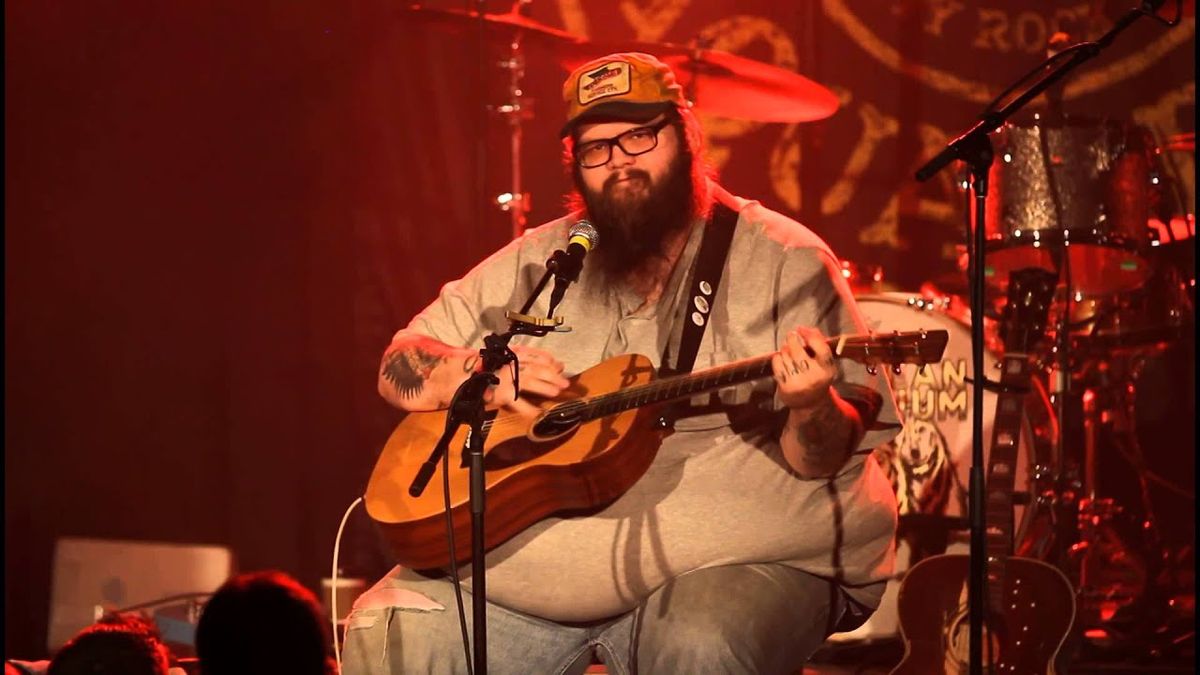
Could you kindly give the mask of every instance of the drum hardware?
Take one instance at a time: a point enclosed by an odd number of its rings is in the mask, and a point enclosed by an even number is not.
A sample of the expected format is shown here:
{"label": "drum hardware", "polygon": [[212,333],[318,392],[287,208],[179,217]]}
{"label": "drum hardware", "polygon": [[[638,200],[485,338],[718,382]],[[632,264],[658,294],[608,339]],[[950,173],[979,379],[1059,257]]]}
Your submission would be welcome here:
{"label": "drum hardware", "polygon": [[1179,153],[1192,153],[1191,161],[1193,165],[1192,172],[1194,173],[1194,159],[1195,146],[1194,131],[1170,136],[1161,144],[1156,153],[1156,158],[1167,176],[1166,185],[1170,194],[1174,198],[1176,211],[1172,214],[1160,208],[1159,216],[1164,220],[1169,220],[1173,217],[1191,213],[1195,208],[1194,195],[1189,195],[1184,189],[1182,178],[1187,170],[1181,167]]}
{"label": "drum hardware", "polygon": [[[501,33],[508,37],[508,55],[494,64],[508,73],[507,99],[503,104],[485,106],[488,110],[505,118],[509,126],[510,146],[510,190],[495,197],[494,204],[510,217],[512,238],[516,238],[523,234],[526,226],[526,216],[531,208],[530,195],[522,191],[521,151],[522,147],[522,123],[533,118],[532,99],[523,95],[521,85],[525,72],[526,61],[522,49],[522,42],[529,35],[564,43],[578,42],[579,38],[524,17],[519,10],[531,0],[517,0],[507,14],[485,14],[482,20],[484,27],[493,33]],[[472,12],[414,7],[411,11],[465,26],[479,23],[481,19],[477,13]]]}
{"label": "drum hardware", "polygon": [[1080,501],[1078,524],[1081,539],[1071,547],[1070,552],[1079,594],[1080,626],[1085,629],[1103,628],[1137,620],[1135,606],[1146,599],[1152,575],[1150,568],[1154,557],[1141,554],[1139,550],[1147,547],[1138,545],[1143,537],[1138,524],[1114,499],[1103,498],[1099,499],[1086,498]]}
{"label": "drum hardware", "polygon": [[1056,473],[1051,466],[1044,464],[1038,464],[1034,466],[1033,475],[1035,481],[1043,482],[1051,479],[1055,477]]}
{"label": "drum hardware", "polygon": [[1165,220],[1158,218],[1151,218],[1148,224],[1151,229],[1150,247],[1155,248],[1168,244],[1188,240],[1195,236],[1195,214],[1188,214],[1170,217]]}
{"label": "drum hardware", "polygon": [[951,303],[951,299],[947,297],[943,298],[930,298],[913,296],[908,298],[907,302],[909,306],[922,310],[931,311],[938,310],[943,312],[949,309]]}
{"label": "drum hardware", "polygon": [[839,261],[841,275],[847,282],[853,295],[857,296],[884,292],[884,271],[882,266],[876,265],[860,265],[849,260],[843,259]]}
{"label": "drum hardware", "polygon": [[1155,268],[1143,289],[1107,296],[1076,296],[1071,304],[1068,328],[1072,352],[1080,355],[1086,371],[1098,367],[1112,367],[1117,359],[1130,359],[1158,352],[1181,338],[1192,325],[1193,308],[1189,290],[1193,287],[1184,282],[1179,271],[1166,265]]}
{"label": "drum hardware", "polygon": [[489,38],[499,36],[507,40],[507,56],[494,64],[507,72],[507,100],[501,104],[484,106],[488,111],[503,116],[509,125],[510,189],[492,199],[492,204],[510,216],[511,234],[514,239],[522,235],[526,226],[526,217],[531,207],[530,195],[522,191],[522,123],[533,118],[532,99],[523,95],[521,85],[525,72],[526,61],[522,49],[524,40],[533,39],[548,43],[557,48],[582,43],[582,39],[564,31],[537,22],[522,15],[520,10],[532,0],[516,0],[509,12],[501,14],[485,14],[481,17],[479,12],[425,7],[418,5],[410,7],[405,11],[417,20],[439,23],[451,28],[464,29],[481,26]]}
{"label": "drum hardware", "polygon": [[510,167],[511,187],[509,191],[498,196],[496,202],[500,209],[510,214],[512,238],[518,238],[524,233],[526,225],[526,217],[531,207],[529,194],[522,191],[521,170],[522,122],[533,118],[532,100],[522,94],[521,84],[525,71],[525,59],[521,49],[521,31],[516,31],[509,45],[510,53],[508,58],[499,62],[500,66],[509,72],[508,93],[508,102],[500,106],[489,106],[493,112],[499,113],[507,119],[510,132]]}
{"label": "drum hardware", "polygon": [[[1075,514],[1073,527],[1061,530],[1064,543],[1070,543],[1061,565],[1077,583],[1079,611],[1077,622],[1088,647],[1106,652],[1129,649],[1142,654],[1169,648],[1177,634],[1169,630],[1171,592],[1163,579],[1168,569],[1148,484],[1151,476],[1137,437],[1135,415],[1136,383],[1145,359],[1142,352],[1117,353],[1102,357],[1097,352],[1085,355],[1083,368],[1069,379],[1079,382],[1083,429],[1081,462],[1064,468],[1058,494],[1065,507],[1058,513]],[[1109,441],[1103,450],[1113,449],[1128,461],[1140,489],[1142,515],[1136,515],[1114,498],[1101,496],[1097,479],[1105,456],[1098,440]]]}
{"label": "drum hardware", "polygon": [[[1149,538],[1149,542],[1155,549],[1159,548],[1160,541],[1155,513],[1149,490],[1148,469],[1142,449],[1136,434],[1135,411],[1137,388],[1132,380],[1125,386],[1114,389],[1117,400],[1107,411],[1107,416],[1095,416],[1094,399],[1093,397],[1093,421],[1108,424],[1112,430],[1111,436],[1119,453],[1129,462],[1139,483],[1144,513],[1143,529]],[[1097,432],[1097,425],[1093,424],[1090,429],[1093,441]]]}

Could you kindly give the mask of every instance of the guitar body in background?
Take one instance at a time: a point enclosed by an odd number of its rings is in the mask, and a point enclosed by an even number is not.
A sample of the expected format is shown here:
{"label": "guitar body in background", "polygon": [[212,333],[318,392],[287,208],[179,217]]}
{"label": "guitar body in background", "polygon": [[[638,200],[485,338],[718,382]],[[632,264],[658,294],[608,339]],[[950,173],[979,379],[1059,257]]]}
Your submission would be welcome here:
{"label": "guitar body in background", "polygon": [[[1002,586],[1003,608],[990,608],[985,623],[984,647],[985,673],[1055,673],[1054,662],[1074,620],[1074,603],[1056,601],[1066,596],[1069,600],[1075,593],[1068,579],[1055,567],[1034,559],[1012,557],[1007,560]],[[905,658],[892,675],[930,675],[967,673],[969,652],[967,603],[968,555],[942,555],[923,560],[910,569],[899,592],[899,619],[906,646]]]}

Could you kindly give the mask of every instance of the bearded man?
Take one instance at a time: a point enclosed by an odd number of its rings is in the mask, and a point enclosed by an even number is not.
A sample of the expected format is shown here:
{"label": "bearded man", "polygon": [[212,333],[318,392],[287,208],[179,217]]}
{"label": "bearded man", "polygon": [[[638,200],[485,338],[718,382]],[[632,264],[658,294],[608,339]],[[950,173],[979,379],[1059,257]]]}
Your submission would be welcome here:
{"label": "bearded man", "polygon": [[[483,336],[508,328],[503,310],[521,307],[573,225],[585,217],[598,230],[601,242],[558,309],[574,330],[538,338],[517,335],[512,344],[520,363],[518,396],[507,368],[500,370],[489,404],[532,416],[540,410],[527,398],[554,397],[569,385],[568,377],[620,354],[641,353],[666,371],[676,366],[686,323],[704,326],[695,355],[695,370],[772,352],[772,377],[720,391],[676,410],[673,430],[656,450],[651,466],[629,490],[592,514],[547,517],[491,550],[486,557],[489,670],[496,673],[580,673],[597,656],[611,673],[794,673],[830,633],[860,625],[877,605],[892,567],[895,496],[869,451],[894,436],[899,426],[893,396],[884,378],[834,356],[824,336],[867,332],[833,255],[822,240],[797,222],[722,190],[705,167],[701,130],[669,68],[651,55],[624,52],[599,59],[576,69],[563,84],[569,119],[563,129],[564,155],[577,187],[570,214],[527,232],[456,281],[394,337],[383,356],[378,392],[402,411],[445,409],[458,386],[478,367]],[[347,622],[344,673],[458,673],[467,671],[452,585],[444,571],[397,568],[359,598]],[[694,279],[699,250],[719,211],[734,223],[719,280]],[[543,296],[530,314],[545,316],[549,303]]]}

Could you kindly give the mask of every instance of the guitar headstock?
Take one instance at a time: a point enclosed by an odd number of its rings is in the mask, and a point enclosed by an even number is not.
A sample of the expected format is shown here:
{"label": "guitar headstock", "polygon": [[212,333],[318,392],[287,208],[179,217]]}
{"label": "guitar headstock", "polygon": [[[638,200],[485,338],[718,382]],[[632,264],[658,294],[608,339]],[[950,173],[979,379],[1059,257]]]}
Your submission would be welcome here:
{"label": "guitar headstock", "polygon": [[886,365],[898,372],[901,365],[910,364],[921,366],[941,361],[949,339],[949,331],[942,329],[898,332],[839,338],[830,341],[831,346],[839,356],[865,364],[870,372],[880,365]]}
{"label": "guitar headstock", "polygon": [[1016,353],[1028,353],[1045,334],[1050,306],[1054,298],[1058,277],[1055,273],[1039,268],[1024,268],[1010,273],[1008,286],[1007,301],[1002,314],[1001,324],[1005,349]]}

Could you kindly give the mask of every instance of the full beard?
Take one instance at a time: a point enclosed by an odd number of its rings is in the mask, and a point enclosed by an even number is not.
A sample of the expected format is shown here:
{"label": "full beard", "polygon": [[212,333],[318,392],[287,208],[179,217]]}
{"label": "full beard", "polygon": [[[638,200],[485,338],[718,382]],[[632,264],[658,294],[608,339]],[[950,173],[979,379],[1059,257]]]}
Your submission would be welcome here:
{"label": "full beard", "polygon": [[695,190],[690,172],[691,160],[687,153],[679,153],[661,183],[655,185],[648,173],[639,169],[630,169],[621,176],[627,181],[618,182],[617,175],[610,176],[599,193],[588,190],[577,177],[576,182],[590,221],[599,234],[603,246],[598,246],[594,257],[608,280],[627,284],[635,274],[653,260],[666,257],[665,246],[671,235],[685,230],[695,218]]}

